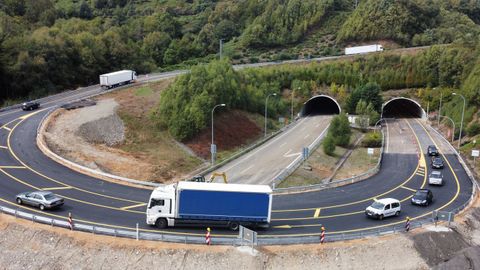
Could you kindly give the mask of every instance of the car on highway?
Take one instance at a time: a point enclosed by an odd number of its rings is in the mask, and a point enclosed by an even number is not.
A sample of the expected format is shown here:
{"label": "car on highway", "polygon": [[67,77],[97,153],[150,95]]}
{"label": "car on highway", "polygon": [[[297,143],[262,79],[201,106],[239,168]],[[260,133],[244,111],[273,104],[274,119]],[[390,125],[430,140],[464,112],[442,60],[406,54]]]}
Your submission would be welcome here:
{"label": "car on highway", "polygon": [[40,103],[35,101],[29,101],[22,104],[22,110],[26,111],[38,109],[40,107]]}
{"label": "car on highway", "polygon": [[427,189],[421,189],[417,190],[413,197],[411,199],[411,204],[415,205],[426,206],[430,205],[433,201],[433,194],[431,190]]}
{"label": "car on highway", "polygon": [[435,169],[442,169],[444,166],[444,162],[442,158],[437,156],[438,157],[432,157],[431,162],[431,167]]}
{"label": "car on highway", "polygon": [[37,207],[41,210],[50,209],[56,208],[62,206],[64,203],[64,199],[59,197],[51,192],[47,191],[34,191],[32,192],[25,192],[21,193],[16,196],[16,202],[19,204],[25,204]]}
{"label": "car on highway", "polygon": [[436,146],[432,145],[429,145],[427,149],[427,152],[429,156],[437,156],[439,155],[438,148],[437,150]]}
{"label": "car on highway", "polygon": [[441,171],[432,171],[429,176],[428,180],[428,184],[431,185],[444,185],[443,175]]}
{"label": "car on highway", "polygon": [[371,205],[366,208],[365,213],[367,217],[371,218],[375,218],[381,220],[385,217],[394,216],[399,216],[401,211],[401,205],[399,200],[391,198],[385,198],[383,199],[374,200],[374,201]]}

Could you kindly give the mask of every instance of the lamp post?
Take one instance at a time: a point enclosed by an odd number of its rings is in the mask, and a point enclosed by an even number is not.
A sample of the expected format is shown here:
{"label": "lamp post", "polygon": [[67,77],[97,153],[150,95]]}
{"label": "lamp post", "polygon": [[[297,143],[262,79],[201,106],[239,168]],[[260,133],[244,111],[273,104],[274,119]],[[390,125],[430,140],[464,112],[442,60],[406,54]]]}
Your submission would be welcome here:
{"label": "lamp post", "polygon": [[385,122],[387,121],[383,118],[380,119],[376,122],[374,126],[375,131],[376,133],[376,127],[378,124],[379,123],[382,121],[386,121]]}
{"label": "lamp post", "polygon": [[437,121],[437,126],[439,126],[440,122],[441,109],[442,103],[443,94],[441,91],[441,96],[439,106]]}
{"label": "lamp post", "polygon": [[265,122],[264,137],[268,136],[267,135],[267,110],[268,98],[271,96],[275,96],[278,94],[274,93],[269,94],[266,98],[265,107]]}
{"label": "lamp post", "polygon": [[211,112],[211,162],[213,167],[215,161],[216,147],[214,144],[214,117],[213,119],[214,114],[214,110],[218,107],[224,107],[227,105],[225,104],[218,104],[214,106]]}
{"label": "lamp post", "polygon": [[461,142],[462,136],[463,123],[465,107],[466,105],[466,100],[464,96],[460,94],[454,93],[452,93],[452,95],[459,96],[463,99],[463,107],[461,121],[460,129],[459,134],[458,149],[460,149]]}
{"label": "lamp post", "polygon": [[[293,114],[294,116],[293,110],[294,94],[294,90],[296,89],[292,89],[291,104],[291,121],[292,123],[294,118]],[[298,91],[299,90],[302,88],[298,87]]]}
{"label": "lamp post", "polygon": [[223,41],[224,39],[220,39],[219,42],[219,58],[221,61],[222,57],[223,43]]}
{"label": "lamp post", "polygon": [[448,118],[446,119],[450,120],[453,126],[453,130],[451,142],[452,141],[453,143],[454,139],[455,125],[454,121],[450,118],[451,117],[446,116],[439,116],[441,117]]}

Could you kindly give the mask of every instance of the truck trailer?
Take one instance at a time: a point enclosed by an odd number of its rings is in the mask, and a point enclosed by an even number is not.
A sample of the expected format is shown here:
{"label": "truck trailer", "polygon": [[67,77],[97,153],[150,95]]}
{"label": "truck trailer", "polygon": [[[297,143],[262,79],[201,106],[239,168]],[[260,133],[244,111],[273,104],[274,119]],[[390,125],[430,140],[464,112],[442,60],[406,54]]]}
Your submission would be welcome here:
{"label": "truck trailer", "polygon": [[226,226],[232,230],[237,230],[240,225],[252,227],[268,228],[271,219],[272,197],[272,189],[267,185],[252,185],[198,182],[187,182],[183,181],[174,184],[158,187],[151,193],[146,212],[146,223],[157,227],[161,229],[181,225],[222,226]]}
{"label": "truck trailer", "polygon": [[345,55],[359,54],[366,53],[383,51],[383,46],[379,44],[372,44],[374,45],[359,46],[355,47],[351,47],[345,48]]}
{"label": "truck trailer", "polygon": [[131,70],[121,70],[123,71],[119,71],[100,75],[99,77],[100,79],[100,86],[105,89],[108,89],[127,84],[133,83],[136,81],[137,77],[136,72]]}

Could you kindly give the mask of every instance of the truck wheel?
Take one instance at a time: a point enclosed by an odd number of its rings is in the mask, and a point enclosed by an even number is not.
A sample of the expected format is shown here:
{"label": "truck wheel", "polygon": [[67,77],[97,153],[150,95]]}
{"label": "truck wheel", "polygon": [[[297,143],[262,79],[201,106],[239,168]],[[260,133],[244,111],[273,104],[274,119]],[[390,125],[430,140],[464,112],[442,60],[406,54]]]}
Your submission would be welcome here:
{"label": "truck wheel", "polygon": [[228,226],[229,226],[229,229],[233,231],[237,231],[239,228],[239,224],[236,222],[230,222]]}
{"label": "truck wheel", "polygon": [[160,229],[163,229],[167,227],[167,220],[163,218],[159,218],[155,223],[156,227]]}

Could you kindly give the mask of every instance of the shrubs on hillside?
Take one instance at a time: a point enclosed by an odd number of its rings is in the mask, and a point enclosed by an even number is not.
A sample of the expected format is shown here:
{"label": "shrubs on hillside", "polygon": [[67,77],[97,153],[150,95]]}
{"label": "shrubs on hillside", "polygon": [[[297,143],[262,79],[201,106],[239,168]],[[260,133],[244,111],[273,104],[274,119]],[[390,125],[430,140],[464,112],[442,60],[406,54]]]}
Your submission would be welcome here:
{"label": "shrubs on hillside", "polygon": [[382,143],[382,136],[380,132],[371,132],[367,134],[366,134],[361,143],[362,146],[365,147],[373,147],[371,148],[377,147],[381,147]]}

